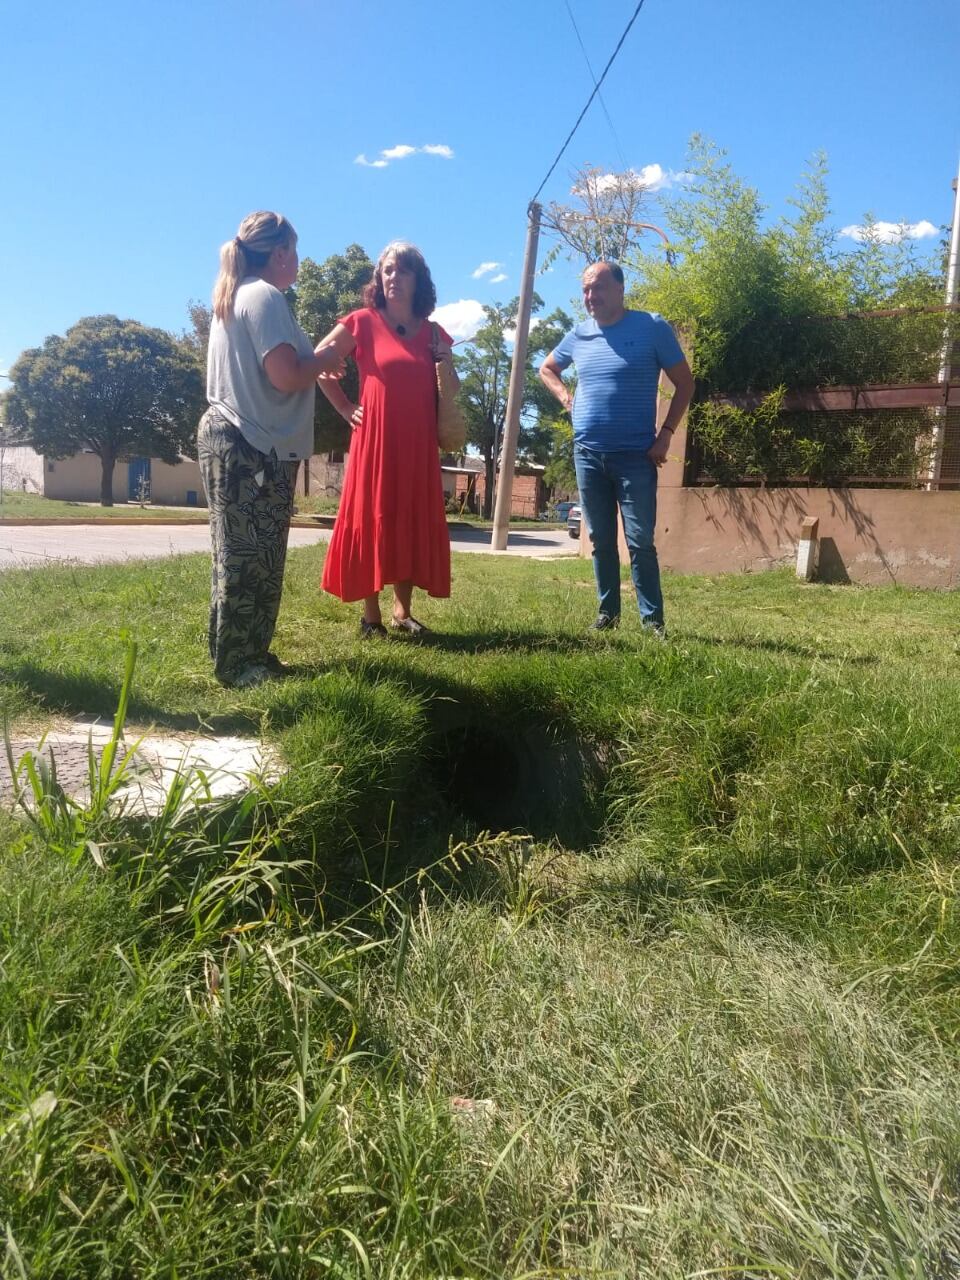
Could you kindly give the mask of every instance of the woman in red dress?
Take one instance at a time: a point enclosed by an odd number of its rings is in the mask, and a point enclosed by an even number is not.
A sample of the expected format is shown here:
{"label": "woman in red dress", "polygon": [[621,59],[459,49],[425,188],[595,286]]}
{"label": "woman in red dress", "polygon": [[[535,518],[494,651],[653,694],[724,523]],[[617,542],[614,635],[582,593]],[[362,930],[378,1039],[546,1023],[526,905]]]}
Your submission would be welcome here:
{"label": "woman in red dress", "polygon": [[383,250],[364,296],[366,306],[345,316],[317,347],[334,346],[340,356],[354,355],[360,374],[360,405],[352,404],[336,381],[320,382],[321,390],[353,429],[345,485],[322,577],[322,588],[346,602],[362,600],[361,636],[385,635],[378,594],[389,583],[395,593],[390,627],[418,637],[428,629],[411,615],[412,590],[416,586],[439,598],[450,594],[450,551],[438,451],[436,361],[452,359],[450,335],[427,320],[436,305],[436,292],[424,258],[417,248],[404,242],[393,242]]}

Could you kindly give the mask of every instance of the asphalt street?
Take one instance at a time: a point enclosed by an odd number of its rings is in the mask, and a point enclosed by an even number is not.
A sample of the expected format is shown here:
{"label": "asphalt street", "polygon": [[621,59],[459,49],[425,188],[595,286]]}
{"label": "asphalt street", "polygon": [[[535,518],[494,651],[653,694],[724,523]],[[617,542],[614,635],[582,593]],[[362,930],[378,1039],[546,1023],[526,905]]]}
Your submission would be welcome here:
{"label": "asphalt street", "polygon": [[[210,551],[208,527],[203,525],[7,525],[0,525],[0,568],[36,566],[51,561],[87,564],[135,560]],[[509,533],[507,554],[534,557],[552,558],[577,553],[578,545],[564,530],[525,530]],[[456,551],[492,554],[489,531],[466,528],[451,528],[451,548]],[[292,528],[290,534],[290,548],[310,546],[330,539],[330,529]]]}

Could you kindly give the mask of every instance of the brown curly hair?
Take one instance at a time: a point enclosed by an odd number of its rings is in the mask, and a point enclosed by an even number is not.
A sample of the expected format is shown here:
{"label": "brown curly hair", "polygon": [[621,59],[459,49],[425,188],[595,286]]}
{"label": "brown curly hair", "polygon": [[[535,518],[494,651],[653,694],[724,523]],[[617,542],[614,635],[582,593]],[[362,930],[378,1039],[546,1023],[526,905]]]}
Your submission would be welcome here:
{"label": "brown curly hair", "polygon": [[393,241],[385,247],[378,258],[372,278],[363,291],[363,302],[368,307],[384,310],[386,301],[382,283],[382,265],[389,256],[393,256],[398,265],[414,273],[416,283],[412,304],[413,314],[422,319],[428,317],[436,307],[437,299],[436,290],[428,267],[421,251],[411,243],[403,241]]}

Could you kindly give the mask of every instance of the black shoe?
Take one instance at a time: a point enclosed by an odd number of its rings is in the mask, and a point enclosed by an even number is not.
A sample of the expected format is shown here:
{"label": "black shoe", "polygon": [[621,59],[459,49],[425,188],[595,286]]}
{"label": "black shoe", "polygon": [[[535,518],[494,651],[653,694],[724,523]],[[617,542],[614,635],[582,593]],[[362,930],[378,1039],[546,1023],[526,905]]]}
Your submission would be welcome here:
{"label": "black shoe", "polygon": [[291,676],[295,673],[294,668],[280,660],[274,653],[270,652],[261,660],[271,676],[279,678]]}
{"label": "black shoe", "polygon": [[618,628],[620,624],[620,615],[611,615],[601,612],[598,616],[596,620],[591,626],[591,630],[599,631],[614,630]]}
{"label": "black shoe", "polygon": [[386,637],[388,633],[382,622],[372,623],[361,617],[360,622],[360,637],[364,639],[380,636]]}

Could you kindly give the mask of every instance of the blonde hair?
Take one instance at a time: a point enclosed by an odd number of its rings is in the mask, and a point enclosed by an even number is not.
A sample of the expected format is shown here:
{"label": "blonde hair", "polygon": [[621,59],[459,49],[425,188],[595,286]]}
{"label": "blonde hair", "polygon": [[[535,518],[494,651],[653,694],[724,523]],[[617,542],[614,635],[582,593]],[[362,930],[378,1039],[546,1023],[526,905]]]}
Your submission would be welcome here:
{"label": "blonde hair", "polygon": [[231,317],[239,284],[247,275],[258,274],[267,263],[273,250],[279,247],[287,248],[297,240],[296,232],[287,219],[278,213],[267,211],[257,211],[250,214],[241,222],[237,236],[222,245],[220,252],[220,271],[213,290],[213,313],[221,322]]}

